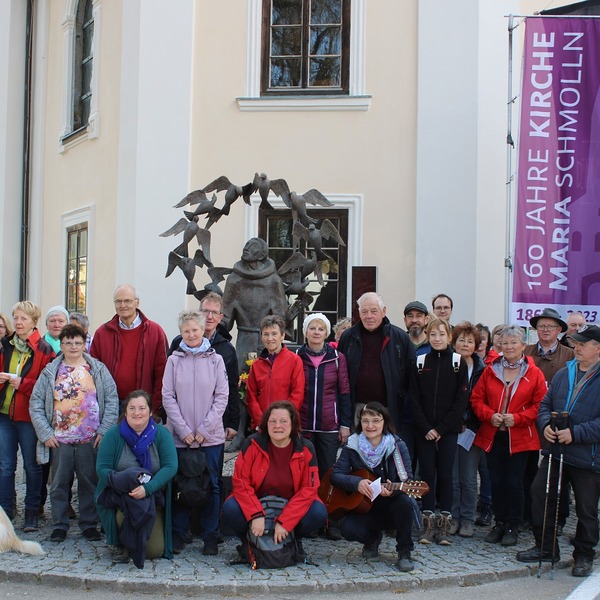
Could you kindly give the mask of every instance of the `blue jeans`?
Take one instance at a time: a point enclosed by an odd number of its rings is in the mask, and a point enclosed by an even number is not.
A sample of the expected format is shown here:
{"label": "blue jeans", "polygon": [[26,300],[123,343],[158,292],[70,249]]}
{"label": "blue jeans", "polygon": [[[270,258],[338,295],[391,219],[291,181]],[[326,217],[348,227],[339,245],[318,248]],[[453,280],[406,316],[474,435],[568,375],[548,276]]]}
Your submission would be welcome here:
{"label": "blue jeans", "polygon": [[[234,497],[230,497],[225,502],[223,506],[222,525],[223,531],[227,534],[233,533],[242,540],[245,540],[249,524],[244,515],[238,502]],[[327,517],[327,511],[324,505],[317,500],[314,500],[309,509],[300,521],[294,530],[297,539],[302,539],[304,536],[316,531],[325,525]]]}
{"label": "blue jeans", "polygon": [[453,469],[453,480],[454,490],[452,512],[453,519],[474,521],[476,512],[477,500],[477,475],[480,453],[480,448],[473,445],[468,451],[458,444]]}
{"label": "blue jeans", "polygon": [[17,465],[17,453],[20,446],[26,475],[26,485],[25,510],[38,511],[40,505],[42,480],[42,469],[36,460],[36,451],[37,437],[33,425],[29,422],[12,421],[8,415],[0,414],[0,504],[10,518],[14,515],[15,474]]}
{"label": "blue jeans", "polygon": [[[201,536],[205,541],[208,536],[217,535],[219,527],[220,495],[220,487],[219,483],[224,443],[216,446],[200,447],[198,451],[203,452],[205,456],[207,465],[210,472],[210,478],[213,497],[207,506],[203,507],[200,513]],[[192,509],[181,505],[177,502],[173,502],[172,509],[172,519],[173,533],[179,535],[182,539],[187,532]]]}

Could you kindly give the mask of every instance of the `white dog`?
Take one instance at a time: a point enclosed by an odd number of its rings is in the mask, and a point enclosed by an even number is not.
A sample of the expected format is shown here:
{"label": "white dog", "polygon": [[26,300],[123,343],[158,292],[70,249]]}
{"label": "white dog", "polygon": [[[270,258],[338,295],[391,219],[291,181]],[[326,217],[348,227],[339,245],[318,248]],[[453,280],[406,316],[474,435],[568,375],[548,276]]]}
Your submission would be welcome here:
{"label": "white dog", "polygon": [[0,553],[12,550],[33,555],[42,555],[45,553],[39,543],[31,541],[23,541],[19,539],[15,533],[12,523],[4,511],[0,506]]}

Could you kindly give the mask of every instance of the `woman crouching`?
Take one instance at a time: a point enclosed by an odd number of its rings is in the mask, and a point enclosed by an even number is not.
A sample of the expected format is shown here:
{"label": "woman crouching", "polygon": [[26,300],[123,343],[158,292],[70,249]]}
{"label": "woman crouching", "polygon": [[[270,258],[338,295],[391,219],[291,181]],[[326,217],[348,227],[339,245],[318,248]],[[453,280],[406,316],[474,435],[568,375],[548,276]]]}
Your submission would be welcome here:
{"label": "woman crouching", "polygon": [[317,495],[319,480],[316,456],[311,442],[301,437],[298,412],[290,401],[278,401],[269,405],[262,416],[259,432],[252,435],[246,440],[236,460],[232,482],[233,486],[232,494],[224,503],[222,521],[227,530],[232,530],[244,543],[249,527],[253,534],[259,537],[265,533],[265,512],[260,498],[275,496],[286,499],[287,503],[275,521],[274,536],[275,543],[282,543],[293,530],[299,553],[303,554],[302,538],[324,526],[327,515],[325,507]]}
{"label": "woman crouching", "polygon": [[150,395],[141,389],[130,393],[125,400],[120,422],[106,433],[99,448],[96,465],[98,483],[96,500],[98,511],[106,536],[106,542],[111,546],[113,562],[128,562],[130,556],[137,568],[143,568],[145,558],[172,557],[171,502],[171,481],[177,470],[177,454],[172,436],[166,428],[152,420],[152,403]]}
{"label": "woman crouching", "polygon": [[[394,434],[394,428],[388,411],[380,403],[372,402],[365,405],[360,413],[360,418],[354,434],[350,436],[333,468],[331,484],[349,493],[357,492],[372,500],[375,493],[369,483],[380,477],[382,482],[392,483],[413,479],[412,467],[408,450],[404,442]],[[411,531],[413,519],[418,511],[415,501],[402,491],[391,491],[382,486],[380,495],[375,498],[370,511],[365,514],[350,513],[342,522],[341,529],[342,536],[349,541],[357,541],[364,544],[362,556],[367,559],[377,558],[384,530],[396,529],[396,548],[398,555],[397,565],[400,570],[406,572],[414,569],[411,557],[413,546]],[[371,480],[352,473],[360,470],[366,470],[372,475]]]}

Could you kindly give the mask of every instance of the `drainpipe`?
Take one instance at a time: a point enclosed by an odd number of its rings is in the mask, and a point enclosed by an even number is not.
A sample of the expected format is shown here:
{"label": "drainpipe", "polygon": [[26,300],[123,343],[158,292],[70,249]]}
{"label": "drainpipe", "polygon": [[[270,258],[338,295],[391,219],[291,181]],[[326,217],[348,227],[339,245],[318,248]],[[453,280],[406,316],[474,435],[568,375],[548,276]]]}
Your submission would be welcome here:
{"label": "drainpipe", "polygon": [[19,299],[23,300],[27,298],[28,292],[28,265],[30,205],[30,165],[31,151],[30,144],[31,122],[32,87],[32,58],[33,36],[33,0],[27,0],[25,47],[24,96],[23,143],[22,186],[21,236]]}

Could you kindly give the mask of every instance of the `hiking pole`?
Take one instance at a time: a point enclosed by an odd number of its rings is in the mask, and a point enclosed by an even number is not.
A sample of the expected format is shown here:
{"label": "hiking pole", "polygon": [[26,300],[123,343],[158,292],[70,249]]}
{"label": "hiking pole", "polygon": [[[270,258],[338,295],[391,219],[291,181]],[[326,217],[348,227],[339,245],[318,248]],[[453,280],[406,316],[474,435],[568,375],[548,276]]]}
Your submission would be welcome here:
{"label": "hiking pole", "polygon": [[[552,556],[551,563],[550,578],[554,580],[555,551],[557,539],[559,512],[562,485],[563,463],[564,454],[562,444],[559,443],[559,454],[560,456],[559,463],[558,482],[557,487],[556,506],[553,538],[552,547]],[[567,429],[569,426],[569,413],[565,411],[561,413],[562,421],[562,429]]]}
{"label": "hiking pole", "polygon": [[[543,517],[542,533],[539,552],[539,557],[537,578],[541,578],[542,562],[542,557],[544,541],[546,529],[547,514],[549,497],[549,492],[553,454],[551,447],[548,457],[548,467],[545,492],[544,512]],[[552,412],[550,425],[553,431],[556,431],[556,424],[558,413],[556,412]]]}

